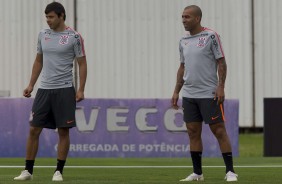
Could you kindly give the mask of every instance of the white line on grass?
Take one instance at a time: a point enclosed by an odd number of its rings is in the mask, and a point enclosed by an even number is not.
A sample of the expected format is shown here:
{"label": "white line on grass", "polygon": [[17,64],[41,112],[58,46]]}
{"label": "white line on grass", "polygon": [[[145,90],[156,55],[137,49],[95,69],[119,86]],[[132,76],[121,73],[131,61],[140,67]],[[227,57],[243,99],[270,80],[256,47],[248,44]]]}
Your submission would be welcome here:
{"label": "white line on grass", "polygon": [[[192,166],[65,166],[65,168],[192,168]],[[240,168],[282,168],[282,165],[263,165],[259,166],[235,166],[233,167]],[[7,166],[3,165],[2,167],[0,164],[0,168],[23,168],[23,166]],[[204,168],[225,168],[225,166],[201,166]],[[55,168],[55,166],[33,166],[36,168]]]}

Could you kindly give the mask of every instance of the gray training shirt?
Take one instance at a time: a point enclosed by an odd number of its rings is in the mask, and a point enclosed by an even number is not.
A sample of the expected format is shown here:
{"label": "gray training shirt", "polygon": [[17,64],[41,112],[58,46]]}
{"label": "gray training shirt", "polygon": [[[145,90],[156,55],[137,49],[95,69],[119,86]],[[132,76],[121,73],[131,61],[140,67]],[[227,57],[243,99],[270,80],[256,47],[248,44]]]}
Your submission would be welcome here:
{"label": "gray training shirt", "polygon": [[43,54],[43,67],[41,73],[41,82],[38,88],[47,89],[53,89],[71,87],[73,86],[73,62],[74,58],[82,57],[85,56],[84,46],[83,39],[80,34],[68,27],[62,32],[55,32],[51,29],[45,29],[40,32],[38,38],[37,53]]}
{"label": "gray training shirt", "polygon": [[217,33],[207,28],[203,28],[203,31],[193,36],[189,34],[184,36],[179,42],[180,58],[180,62],[184,63],[185,69],[183,78],[184,80],[184,84],[182,88],[182,96],[189,98],[213,98],[215,93],[216,88],[218,83],[217,70],[217,59],[224,57],[224,54],[219,36]]}

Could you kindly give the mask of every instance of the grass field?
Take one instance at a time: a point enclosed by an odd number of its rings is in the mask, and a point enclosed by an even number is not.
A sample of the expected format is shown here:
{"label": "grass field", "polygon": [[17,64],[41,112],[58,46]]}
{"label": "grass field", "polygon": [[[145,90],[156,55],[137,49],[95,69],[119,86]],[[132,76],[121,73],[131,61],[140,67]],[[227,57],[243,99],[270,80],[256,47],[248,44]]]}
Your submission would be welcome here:
{"label": "grass field", "polygon": [[[191,160],[187,158],[111,158],[69,158],[64,173],[64,183],[76,184],[164,184],[184,183],[178,181],[192,172]],[[275,184],[282,183],[282,157],[262,157],[263,134],[243,134],[239,136],[239,147],[240,157],[234,159],[235,169],[239,176],[239,181],[236,183],[255,184],[259,183],[264,184],[268,183]],[[40,184],[55,183],[51,181],[55,163],[55,158],[38,158],[36,161],[36,166],[47,166],[45,167],[35,167],[34,172],[34,179],[31,181],[18,182],[20,181],[13,181],[13,177],[19,174],[22,168],[17,166],[23,166],[24,158],[0,158],[0,184],[21,183],[27,183]],[[203,158],[203,170],[205,179],[204,183],[210,184],[211,183],[215,184],[226,183],[223,179],[225,170],[222,158]]]}

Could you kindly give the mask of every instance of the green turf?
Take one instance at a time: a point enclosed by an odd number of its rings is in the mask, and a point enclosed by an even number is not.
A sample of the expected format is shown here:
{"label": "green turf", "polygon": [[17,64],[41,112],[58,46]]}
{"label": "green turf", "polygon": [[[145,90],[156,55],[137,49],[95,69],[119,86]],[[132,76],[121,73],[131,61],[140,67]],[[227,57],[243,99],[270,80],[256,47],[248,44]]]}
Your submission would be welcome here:
{"label": "green turf", "polygon": [[263,134],[261,133],[257,133],[259,134],[240,134],[239,137],[239,149],[240,157],[259,157],[263,156]]}
{"label": "green turf", "polygon": [[[64,171],[64,183],[90,184],[165,184],[184,183],[177,181],[193,171],[191,167],[187,168],[72,168],[66,167]],[[245,135],[240,135],[239,142],[240,157],[234,158],[235,171],[239,174],[239,179],[238,183],[253,184],[251,183],[268,184],[266,183],[277,184],[282,183],[282,157],[262,157],[263,153],[262,146],[263,134],[243,134]],[[69,158],[67,162],[67,166],[191,166],[191,160],[188,158]],[[23,183],[43,184],[52,183],[51,179],[54,168],[40,168],[36,167],[34,170],[34,177],[33,181],[24,182],[14,181],[11,179],[20,173],[21,168],[0,168],[0,184]],[[203,169],[205,180],[203,183],[212,184],[227,183],[223,180],[225,171],[224,167],[210,167],[213,166],[224,166],[222,158],[203,158]],[[23,165],[24,159],[22,158],[0,158],[0,166],[9,165],[14,166]],[[56,161],[55,158],[39,158],[35,161],[37,166],[43,165],[50,166],[54,166]],[[258,166],[260,167],[247,167],[249,166]],[[265,168],[261,167],[262,166],[269,166]]]}
{"label": "green turf", "polygon": [[[154,169],[139,169],[100,169],[70,169],[66,168],[64,176],[64,183],[75,183],[84,184],[88,183],[101,184],[116,184],[121,183],[126,184],[143,183],[141,184],[159,183],[163,184],[182,183],[177,181],[192,171],[191,169],[176,168]],[[274,184],[281,183],[281,175],[278,174],[282,172],[282,168],[269,168],[265,169],[259,168],[236,168],[236,170],[239,175],[239,183],[247,183],[245,184],[253,183],[272,183]],[[223,181],[224,174],[224,168],[204,168],[203,170],[205,173],[205,179],[204,183],[227,183]],[[35,173],[33,181],[27,183],[51,183],[51,174],[54,169],[36,169],[36,175]],[[17,174],[19,169],[6,169],[1,172],[1,177],[0,182],[4,184],[15,183],[23,183],[21,182],[16,182],[11,179]]]}

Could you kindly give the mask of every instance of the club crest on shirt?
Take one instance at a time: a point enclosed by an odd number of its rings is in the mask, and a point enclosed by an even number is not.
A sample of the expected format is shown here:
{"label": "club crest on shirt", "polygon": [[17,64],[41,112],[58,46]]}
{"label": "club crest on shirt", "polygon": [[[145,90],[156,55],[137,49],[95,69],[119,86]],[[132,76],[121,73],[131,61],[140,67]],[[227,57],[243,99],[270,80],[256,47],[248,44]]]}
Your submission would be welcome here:
{"label": "club crest on shirt", "polygon": [[68,44],[68,42],[69,36],[67,35],[61,35],[61,37],[59,41],[60,44],[63,45]]}
{"label": "club crest on shirt", "polygon": [[198,42],[197,47],[204,47],[206,44],[206,37],[200,37]]}

